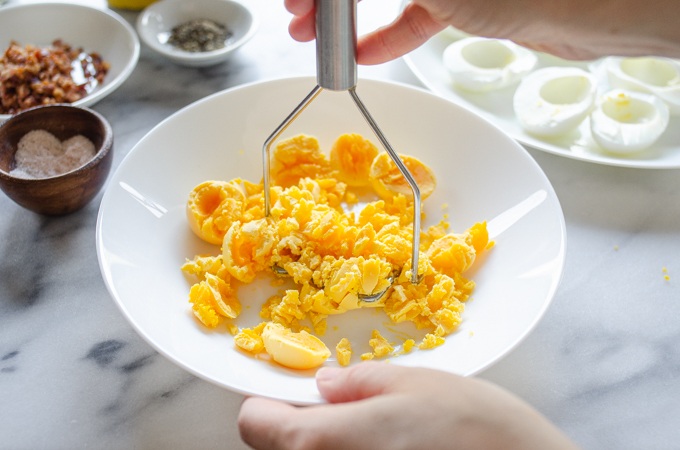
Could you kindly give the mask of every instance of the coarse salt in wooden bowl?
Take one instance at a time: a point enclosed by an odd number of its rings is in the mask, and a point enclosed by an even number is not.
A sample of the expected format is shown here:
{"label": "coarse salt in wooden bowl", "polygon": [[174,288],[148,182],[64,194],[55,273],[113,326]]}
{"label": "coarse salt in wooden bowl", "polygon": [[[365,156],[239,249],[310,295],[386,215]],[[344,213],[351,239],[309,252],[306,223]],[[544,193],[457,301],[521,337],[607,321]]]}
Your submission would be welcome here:
{"label": "coarse salt in wooden bowl", "polygon": [[[74,212],[82,208],[92,200],[103,186],[111,169],[112,159],[113,132],[105,118],[90,109],[65,105],[51,105],[33,108],[15,115],[0,126],[0,188],[16,203],[34,212],[47,215],[62,215]],[[44,130],[52,134],[62,142],[76,135],[82,135],[91,141],[95,148],[95,156],[82,166],[60,175],[43,178],[26,178],[10,175],[11,171],[16,168],[15,155],[21,138],[32,130]]]}

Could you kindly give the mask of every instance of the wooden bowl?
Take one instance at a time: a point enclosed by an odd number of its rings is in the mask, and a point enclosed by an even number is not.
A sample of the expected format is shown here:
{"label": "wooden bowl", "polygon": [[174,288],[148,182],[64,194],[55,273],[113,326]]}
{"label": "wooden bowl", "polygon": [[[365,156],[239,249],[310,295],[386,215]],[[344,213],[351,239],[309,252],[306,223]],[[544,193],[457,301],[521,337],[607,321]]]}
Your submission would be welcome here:
{"label": "wooden bowl", "polygon": [[[16,203],[34,212],[49,215],[62,215],[71,213],[82,208],[93,199],[103,186],[110,171],[112,162],[113,133],[109,124],[101,115],[87,108],[64,105],[50,105],[33,108],[15,115],[0,125],[0,188]],[[48,131],[62,141],[81,134],[93,142],[96,152],[94,158],[84,165],[74,170],[58,176],[35,179],[16,178],[8,173],[16,167],[15,156],[19,141],[26,133],[39,129]]]}

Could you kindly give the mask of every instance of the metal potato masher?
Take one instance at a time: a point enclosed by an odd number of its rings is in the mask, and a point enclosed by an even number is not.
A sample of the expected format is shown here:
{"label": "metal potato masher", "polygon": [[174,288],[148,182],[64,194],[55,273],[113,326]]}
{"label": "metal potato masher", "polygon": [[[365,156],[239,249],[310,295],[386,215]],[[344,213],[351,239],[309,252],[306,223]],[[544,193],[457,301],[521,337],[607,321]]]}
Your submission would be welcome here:
{"label": "metal potato masher", "polygon": [[[411,283],[416,284],[420,281],[418,274],[421,208],[421,196],[419,188],[414,178],[398,156],[356,92],[357,76],[357,65],[356,58],[357,44],[356,21],[356,0],[315,0],[317,67],[317,85],[264,142],[262,154],[263,160],[265,216],[269,217],[271,213],[270,188],[270,146],[283,132],[324,89],[335,91],[347,91],[362,115],[384,148],[412,189],[414,201],[413,234],[412,239],[412,264]],[[359,295],[359,299],[364,302],[374,302],[380,299],[390,287],[374,295]],[[286,270],[276,265],[272,268],[276,273],[287,275]],[[393,275],[388,279],[392,285],[397,277]]]}

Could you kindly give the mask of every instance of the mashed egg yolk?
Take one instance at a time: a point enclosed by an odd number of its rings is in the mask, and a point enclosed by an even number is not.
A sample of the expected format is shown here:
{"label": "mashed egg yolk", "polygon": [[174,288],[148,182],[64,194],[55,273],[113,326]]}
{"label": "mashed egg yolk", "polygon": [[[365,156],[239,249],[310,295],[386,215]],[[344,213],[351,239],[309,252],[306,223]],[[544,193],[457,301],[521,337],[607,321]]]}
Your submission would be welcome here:
{"label": "mashed egg yolk", "polygon": [[[315,367],[327,359],[331,352],[313,334],[324,336],[328,316],[364,307],[382,308],[394,323],[411,321],[420,329],[430,330],[418,347],[426,350],[442,344],[445,336],[457,328],[474,283],[460,275],[472,266],[478,254],[489,246],[486,223],[478,223],[463,233],[451,233],[446,221],[422,231],[418,272],[423,281],[416,285],[410,283],[413,204],[404,179],[386,154],[378,154],[376,147],[359,135],[344,135],[335,142],[329,162],[314,138],[302,135],[280,142],[276,147],[272,161],[271,216],[264,218],[263,185],[235,179],[228,182],[208,181],[200,184],[190,193],[187,211],[190,226],[198,236],[210,243],[221,244],[223,252],[218,256],[197,256],[181,268],[199,279],[188,295],[194,315],[207,327],[214,328],[225,319],[235,319],[241,313],[241,305],[235,293],[234,282],[251,283],[259,273],[271,273],[274,265],[284,270],[299,287],[271,297],[262,305],[260,316],[267,321],[252,329],[228,325],[238,347],[251,353],[266,351],[280,364],[299,369]],[[383,199],[367,203],[359,214],[343,210],[343,202],[359,200],[346,192],[347,184],[355,186],[371,185]],[[402,155],[402,159],[418,181],[424,199],[434,189],[435,180],[431,170],[417,159]],[[395,353],[392,345],[375,330],[369,342],[374,352],[362,355],[362,360],[408,352],[416,345],[413,340],[405,341],[402,352]],[[352,354],[350,342],[343,338],[336,347],[339,364],[348,365]],[[372,295],[386,290],[386,294],[377,302],[367,303],[361,300],[362,295]]]}

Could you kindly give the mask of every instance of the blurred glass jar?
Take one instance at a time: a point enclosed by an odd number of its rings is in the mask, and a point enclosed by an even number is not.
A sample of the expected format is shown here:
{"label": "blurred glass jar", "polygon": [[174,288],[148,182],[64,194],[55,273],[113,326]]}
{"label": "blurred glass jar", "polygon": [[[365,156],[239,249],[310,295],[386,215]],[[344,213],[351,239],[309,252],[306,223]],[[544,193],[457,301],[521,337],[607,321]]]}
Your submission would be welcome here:
{"label": "blurred glass jar", "polygon": [[141,10],[158,0],[108,0],[108,4],[111,8],[115,8],[135,10]]}

